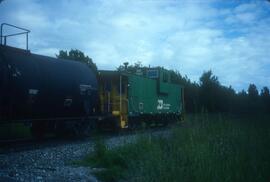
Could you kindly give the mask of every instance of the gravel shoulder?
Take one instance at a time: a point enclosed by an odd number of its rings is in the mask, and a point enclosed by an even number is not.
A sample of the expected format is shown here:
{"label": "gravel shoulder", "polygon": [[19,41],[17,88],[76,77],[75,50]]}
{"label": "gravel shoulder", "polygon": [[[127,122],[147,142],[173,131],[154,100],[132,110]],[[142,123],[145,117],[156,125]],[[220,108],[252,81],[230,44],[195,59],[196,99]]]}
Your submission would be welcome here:
{"label": "gravel shoulder", "polygon": [[[0,154],[0,181],[94,181],[92,182],[99,181],[92,174],[94,169],[86,167],[80,167],[72,165],[71,161],[82,159],[87,154],[93,151],[93,141],[90,139],[83,142],[73,143],[57,146],[27,151],[17,152],[4,154]],[[111,148],[122,145],[126,143],[135,142],[138,136],[145,135],[162,135],[167,136],[169,132],[170,128],[163,130],[153,131],[147,132],[143,134],[135,134],[120,136],[115,136],[104,139],[108,147]]]}

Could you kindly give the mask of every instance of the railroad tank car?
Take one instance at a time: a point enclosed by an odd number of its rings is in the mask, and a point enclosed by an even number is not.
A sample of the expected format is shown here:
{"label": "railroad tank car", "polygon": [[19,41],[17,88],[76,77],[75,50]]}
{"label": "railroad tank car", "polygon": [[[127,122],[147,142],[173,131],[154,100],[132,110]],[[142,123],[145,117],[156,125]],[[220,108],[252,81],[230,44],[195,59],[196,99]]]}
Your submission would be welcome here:
{"label": "railroad tank car", "polygon": [[110,115],[116,119],[115,122],[116,127],[125,128],[135,128],[140,127],[144,123],[148,125],[165,125],[171,122],[183,120],[184,108],[184,88],[182,85],[176,84],[171,81],[171,76],[170,71],[160,67],[148,68],[144,70],[137,70],[137,73],[130,73],[126,71],[99,71],[99,78],[100,110],[105,114]]}
{"label": "railroad tank car", "polygon": [[0,122],[23,122],[21,121],[31,122],[35,134],[41,133],[43,129],[49,125],[55,128],[66,127],[66,122],[69,121],[74,124],[69,127],[73,128],[81,124],[83,119],[85,124],[85,118],[91,118],[91,116],[96,115],[98,99],[97,83],[96,74],[86,65],[82,63],[74,61],[64,60],[33,54],[26,50],[0,45]]}

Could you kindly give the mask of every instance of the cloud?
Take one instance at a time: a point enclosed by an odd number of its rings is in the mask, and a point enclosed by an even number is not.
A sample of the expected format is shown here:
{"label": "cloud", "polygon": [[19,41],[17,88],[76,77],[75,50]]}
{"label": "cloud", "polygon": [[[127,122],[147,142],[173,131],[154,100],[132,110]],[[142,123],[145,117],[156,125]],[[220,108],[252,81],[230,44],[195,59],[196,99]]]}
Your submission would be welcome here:
{"label": "cloud", "polygon": [[[4,1],[0,6],[0,11],[4,14],[0,18],[1,22],[5,21],[23,26],[32,30],[30,37],[30,47],[33,52],[53,56],[61,49],[67,49],[76,48],[82,50],[92,58],[100,69],[114,69],[123,62],[128,61],[132,63],[139,61],[146,65],[163,66],[169,69],[176,69],[193,80],[198,80],[203,71],[211,69],[219,78],[222,84],[231,85],[238,90],[246,89],[249,83],[256,83],[259,87],[270,86],[269,74],[270,20],[269,15],[270,3],[249,1],[245,3],[236,2],[232,3],[216,1],[177,1],[149,0],[129,1],[121,0],[107,1],[103,0],[85,1],[81,0],[75,1],[54,1],[50,0],[43,2],[32,0],[23,1],[15,0],[13,1]],[[13,43],[22,44],[22,40]]]}

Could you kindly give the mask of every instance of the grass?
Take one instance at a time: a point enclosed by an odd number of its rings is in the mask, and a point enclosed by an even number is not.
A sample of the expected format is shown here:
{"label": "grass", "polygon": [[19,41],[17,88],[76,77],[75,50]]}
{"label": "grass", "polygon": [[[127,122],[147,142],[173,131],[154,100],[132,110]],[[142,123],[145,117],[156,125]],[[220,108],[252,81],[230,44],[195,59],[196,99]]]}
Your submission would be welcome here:
{"label": "grass", "polygon": [[1,124],[0,127],[0,138],[1,140],[8,139],[26,138],[27,138],[31,137],[31,133],[30,128],[29,126],[25,126],[24,124],[20,123],[11,123],[7,124]]}
{"label": "grass", "polygon": [[77,161],[77,165],[82,165],[105,169],[96,172],[96,176],[103,181],[117,181],[121,180],[130,181],[163,181],[197,181],[201,182],[218,181],[270,181],[270,120],[268,116],[252,117],[239,117],[202,114],[187,117],[185,126],[176,128],[172,131],[172,135],[168,138],[146,137],[140,137],[135,143],[129,144],[115,148],[109,150],[101,139],[96,142],[94,152],[89,154],[86,158],[81,161]]}

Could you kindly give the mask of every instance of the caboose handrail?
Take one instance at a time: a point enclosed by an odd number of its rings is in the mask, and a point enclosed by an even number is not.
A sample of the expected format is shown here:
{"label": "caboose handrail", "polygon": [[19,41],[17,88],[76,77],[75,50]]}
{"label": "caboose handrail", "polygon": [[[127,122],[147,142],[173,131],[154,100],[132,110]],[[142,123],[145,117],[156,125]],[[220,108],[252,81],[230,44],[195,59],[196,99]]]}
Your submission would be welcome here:
{"label": "caboose handrail", "polygon": [[[28,50],[28,35],[30,32],[30,30],[23,28],[10,24],[6,23],[2,23],[1,26],[0,44],[1,45],[6,45],[6,38],[9,37],[19,35],[26,34],[26,50]],[[3,30],[4,26],[7,26],[15,28],[23,31],[24,32],[10,34],[4,35],[3,34]],[[3,44],[3,40],[4,38],[4,42]]]}

